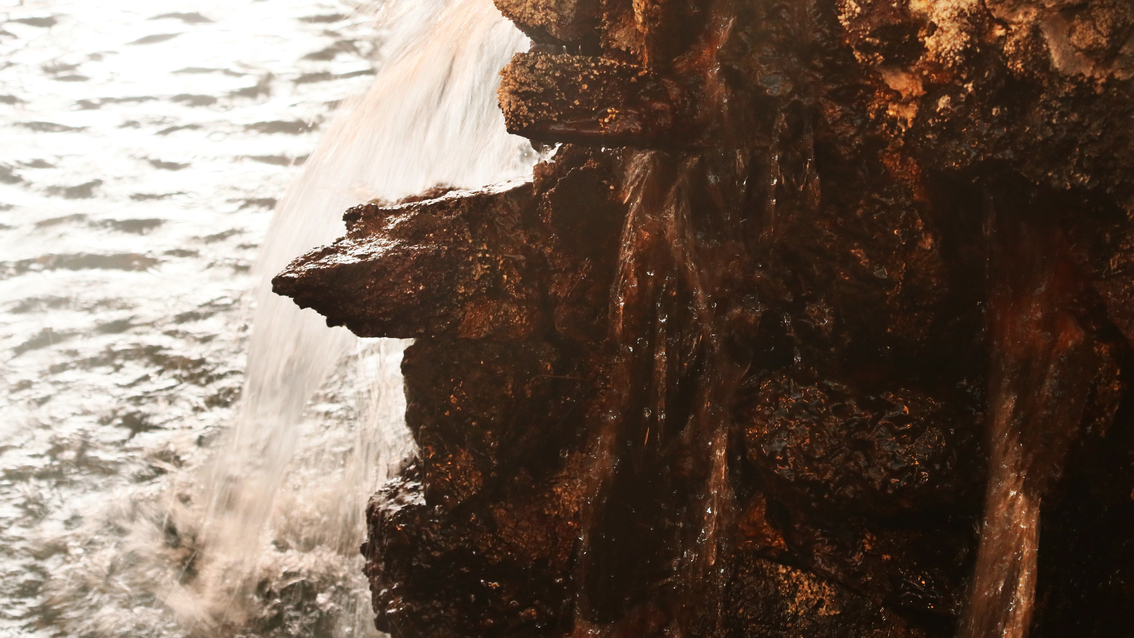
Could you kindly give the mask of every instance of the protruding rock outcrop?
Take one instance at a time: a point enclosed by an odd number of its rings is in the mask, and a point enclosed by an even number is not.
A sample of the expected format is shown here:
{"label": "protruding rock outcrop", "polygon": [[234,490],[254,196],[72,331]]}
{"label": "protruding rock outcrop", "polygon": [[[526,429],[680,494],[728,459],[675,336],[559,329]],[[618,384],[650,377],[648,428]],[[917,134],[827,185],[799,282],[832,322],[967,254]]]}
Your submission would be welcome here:
{"label": "protruding rock outcrop", "polygon": [[479,193],[450,193],[434,199],[389,206],[373,203],[356,207],[347,213],[348,235],[329,247],[317,249],[290,265],[272,281],[275,292],[293,297],[301,307],[311,307],[328,317],[328,325],[344,325],[360,336],[408,337],[454,335],[464,338],[481,338],[491,335],[516,339],[532,334],[543,320],[538,282],[526,232],[534,217],[530,184],[517,184]]}
{"label": "protruding rock outcrop", "polygon": [[688,116],[680,111],[679,100],[675,100],[655,74],[640,66],[594,56],[554,55],[543,53],[516,54],[502,73],[501,105],[509,132],[543,142],[576,142],[614,146],[647,143],[667,145],[680,141],[682,118]]}
{"label": "protruding rock outcrop", "polygon": [[[509,129],[543,143],[568,142],[524,184],[442,193],[398,205],[369,204],[347,212],[347,236],[298,260],[275,280],[276,289],[364,336],[417,337],[404,360],[409,426],[420,449],[405,471],[370,502],[367,558],[379,628],[401,637],[954,636],[959,627],[987,626],[1037,638],[1121,635],[1134,593],[1134,416],[1128,384],[1134,334],[1134,177],[1134,9],[1124,2],[1000,2],[498,0],[498,7],[536,41],[504,70],[499,97]],[[1021,471],[1002,467],[1006,440],[1021,451],[1010,460],[1028,472],[1029,533],[1018,536],[1007,602],[974,601],[978,547],[1003,531],[995,494]],[[1051,249],[1019,254],[1020,237]],[[978,584],[1000,579],[983,565]]]}

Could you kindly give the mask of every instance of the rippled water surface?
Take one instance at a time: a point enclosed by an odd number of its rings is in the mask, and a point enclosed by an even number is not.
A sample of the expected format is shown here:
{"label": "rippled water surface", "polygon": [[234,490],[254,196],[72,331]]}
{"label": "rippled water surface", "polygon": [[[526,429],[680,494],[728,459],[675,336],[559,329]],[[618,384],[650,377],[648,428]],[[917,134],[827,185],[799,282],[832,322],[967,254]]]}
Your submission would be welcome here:
{"label": "rippled water surface", "polygon": [[[364,91],[374,75],[377,32],[370,14],[348,1],[318,0],[52,1],[0,0],[0,397],[0,635],[116,636],[351,633],[351,627],[329,616],[366,612],[340,608],[305,575],[303,561],[312,558],[281,541],[275,574],[258,583],[265,606],[252,621],[237,607],[208,617],[183,590],[199,569],[193,540],[194,476],[231,419],[241,391],[253,265],[273,208],[314,147],[321,128],[338,101]],[[357,405],[328,394],[312,408],[328,423],[349,423]],[[301,546],[306,531],[292,534]]]}

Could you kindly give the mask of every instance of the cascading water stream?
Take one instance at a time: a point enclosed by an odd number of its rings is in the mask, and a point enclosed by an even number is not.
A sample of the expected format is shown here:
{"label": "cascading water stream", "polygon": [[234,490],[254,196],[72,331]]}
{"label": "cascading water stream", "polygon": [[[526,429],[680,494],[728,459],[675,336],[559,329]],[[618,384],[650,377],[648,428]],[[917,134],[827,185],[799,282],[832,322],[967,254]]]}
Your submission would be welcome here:
{"label": "cascading water stream", "polygon": [[[386,40],[383,66],[370,92],[337,120],[305,167],[304,175],[281,200],[255,270],[260,277],[241,411],[228,439],[209,467],[204,484],[207,511],[203,532],[202,580],[207,599],[246,595],[257,585],[257,562],[269,541],[264,534],[281,517],[288,517],[278,502],[302,443],[299,430],[308,402],[356,340],[344,329],[328,330],[322,318],[270,293],[269,281],[292,257],[341,233],[343,210],[368,198],[397,199],[438,184],[469,187],[515,177],[529,171],[534,159],[524,140],[504,134],[494,96],[497,71],[527,40],[484,0],[390,2],[380,18]],[[346,466],[325,471],[343,471],[341,490],[352,495],[321,524],[322,530],[311,542],[351,555],[361,540],[361,514],[365,498],[406,451],[380,442],[396,440],[401,416],[395,406],[371,415],[344,459],[331,455],[323,461]],[[401,385],[396,367],[402,345],[383,342],[362,348],[379,352],[377,374],[362,379],[392,396]]]}
{"label": "cascading water stream", "polygon": [[[730,549],[725,543],[734,507],[729,452],[729,402],[747,369],[728,353],[724,340],[736,282],[729,277],[739,255],[740,232],[730,212],[744,186],[721,179],[733,174],[727,152],[683,156],[652,151],[628,155],[624,196],[628,209],[611,303],[612,338],[618,349],[613,362],[587,490],[593,497],[583,511],[580,609],[597,623],[610,622],[629,606],[631,622],[659,628],[668,624],[688,631],[720,622],[721,591],[729,575],[717,563]],[[634,583],[661,582],[667,591],[635,591]],[[652,529],[655,545],[641,543]],[[663,601],[661,609],[643,602],[651,599]],[[629,624],[622,632],[636,631]]]}
{"label": "cascading water stream", "polygon": [[[351,107],[349,115],[338,119],[308,163],[304,175],[282,200],[255,269],[260,277],[242,406],[230,439],[214,464],[206,485],[209,502],[205,536],[208,543],[230,547],[233,554],[242,557],[257,545],[295,451],[297,426],[311,397],[356,339],[344,329],[328,330],[321,317],[271,293],[269,279],[296,255],[341,233],[341,212],[368,197],[397,199],[440,183],[468,187],[523,174],[531,164],[517,140],[504,134],[492,91],[496,71],[525,40],[485,2],[459,2],[393,3],[385,8],[389,52],[382,71],[367,96]],[[395,372],[383,383],[398,385]]]}
{"label": "cascading water stream", "polygon": [[1010,219],[991,220],[991,349],[988,438],[991,457],[983,526],[967,614],[959,634],[963,638],[1026,638],[1031,622],[1036,589],[1041,503],[1045,492],[1059,476],[1068,448],[1079,426],[1087,397],[1081,390],[1081,380],[1099,367],[1090,338],[1072,312],[1078,288],[1066,243],[1058,231],[1039,222]]}

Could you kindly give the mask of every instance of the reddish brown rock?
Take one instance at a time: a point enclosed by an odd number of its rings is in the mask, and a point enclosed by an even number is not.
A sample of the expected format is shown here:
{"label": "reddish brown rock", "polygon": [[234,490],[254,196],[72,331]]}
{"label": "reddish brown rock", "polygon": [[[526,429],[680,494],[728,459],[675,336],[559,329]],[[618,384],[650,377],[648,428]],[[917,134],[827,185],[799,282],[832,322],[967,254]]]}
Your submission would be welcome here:
{"label": "reddish brown rock", "polygon": [[637,142],[642,143],[667,144],[681,136],[681,98],[671,94],[671,89],[643,67],[600,57],[538,53],[519,53],[503,71],[499,95],[508,131],[537,141],[589,143],[614,146]]}
{"label": "reddish brown rock", "polygon": [[[570,142],[536,169],[532,184],[354,210],[346,238],[300,259],[276,279],[277,289],[365,336],[418,336],[405,358],[409,426],[420,449],[411,467],[370,503],[367,557],[379,627],[398,636],[736,636],[953,636],[966,609],[980,538],[992,400],[1007,406],[999,356],[1021,344],[1051,344],[1050,384],[1017,390],[1014,405],[1042,419],[1020,438],[1042,479],[1030,483],[1043,505],[1032,638],[1122,635],[1134,596],[1134,545],[1126,532],[1134,518],[1134,414],[1127,380],[1134,361],[1134,248],[1130,211],[1134,196],[1134,11],[1125,2],[879,1],[497,0],[499,7],[537,42],[504,70],[499,97],[509,129],[539,142]],[[1027,300],[1057,285],[1061,333],[1029,319],[1019,340],[988,329],[992,293],[1015,274],[1006,227],[1033,234],[1059,264],[1033,268],[1016,296]]]}
{"label": "reddish brown rock", "polygon": [[987,462],[979,437],[983,416],[977,409],[977,397],[954,393],[938,398],[899,387],[875,396],[826,379],[814,385],[788,376],[775,375],[759,380],[760,386],[751,388],[751,404],[740,398],[739,417],[745,428],[746,455],[763,470],[770,489],[784,501],[820,510],[884,516],[939,510],[960,502],[979,498]]}
{"label": "reddish brown rock", "polygon": [[533,266],[526,231],[535,222],[530,184],[516,184],[476,193],[451,192],[440,197],[393,206],[371,203],[351,209],[345,216],[350,232],[335,244],[315,250],[297,259],[272,280],[275,293],[293,297],[301,307],[311,307],[328,317],[329,326],[345,325],[360,336],[409,337],[452,335],[467,338],[501,337],[523,338],[536,332],[546,319],[542,313],[538,266]]}
{"label": "reddish brown rock", "polygon": [[530,37],[537,42],[590,43],[595,40],[594,35],[600,12],[600,0],[495,0],[495,4],[499,10]]}

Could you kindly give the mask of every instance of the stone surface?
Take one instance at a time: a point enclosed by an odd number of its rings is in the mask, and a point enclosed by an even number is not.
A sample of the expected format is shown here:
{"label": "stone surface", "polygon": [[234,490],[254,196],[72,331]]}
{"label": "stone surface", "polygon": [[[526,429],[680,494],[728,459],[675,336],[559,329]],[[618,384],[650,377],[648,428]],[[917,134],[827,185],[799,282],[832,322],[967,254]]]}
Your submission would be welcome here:
{"label": "stone surface", "polygon": [[683,116],[664,83],[643,67],[595,56],[553,55],[542,53],[518,53],[503,71],[499,95],[508,131],[538,141],[559,142],[563,141],[615,145],[646,141],[665,145],[679,134],[677,121]]}
{"label": "stone surface", "polygon": [[744,432],[748,459],[765,470],[767,485],[784,500],[817,509],[883,516],[939,509],[949,504],[979,496],[986,464],[975,425],[982,420],[971,397],[955,394],[944,400],[899,388],[874,396],[828,380],[811,385],[786,376],[777,375],[759,380],[759,386],[752,388],[751,403],[739,399],[740,423],[748,425]]}
{"label": "stone surface", "polygon": [[[815,636],[953,637],[964,614],[979,544],[993,407],[990,380],[1002,371],[1004,339],[1054,345],[1050,370],[1075,372],[1013,395],[1033,413],[1064,416],[1019,438],[1032,451],[1029,487],[1043,503],[1033,638],[1123,635],[1134,594],[1134,412],[1127,381],[1134,358],[1133,122],[1134,12],[1128,3],[1012,0],[874,1],[498,0],[498,6],[536,41],[504,70],[499,95],[508,128],[539,142],[567,142],[525,185],[354,209],[345,238],[298,260],[276,279],[276,288],[364,336],[418,337],[406,354],[407,420],[419,449],[410,466],[370,502],[367,565],[380,629],[401,636]],[[990,329],[990,314],[1006,317],[998,291],[1015,280],[1021,300],[1056,286],[1058,331],[1022,318],[1019,339]],[[1014,280],[1012,229],[1035,237],[1043,267]]]}
{"label": "stone surface", "polygon": [[537,274],[528,264],[530,256],[525,229],[534,221],[530,185],[519,184],[473,194],[449,193],[440,197],[393,206],[371,203],[348,211],[349,234],[331,246],[317,249],[299,258],[273,279],[273,291],[293,297],[301,307],[312,307],[328,317],[328,326],[344,325],[360,336],[410,337],[452,335],[475,339],[490,336],[524,337],[533,333],[546,318],[541,314]]}

